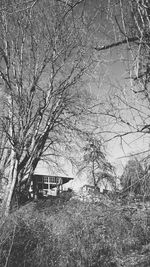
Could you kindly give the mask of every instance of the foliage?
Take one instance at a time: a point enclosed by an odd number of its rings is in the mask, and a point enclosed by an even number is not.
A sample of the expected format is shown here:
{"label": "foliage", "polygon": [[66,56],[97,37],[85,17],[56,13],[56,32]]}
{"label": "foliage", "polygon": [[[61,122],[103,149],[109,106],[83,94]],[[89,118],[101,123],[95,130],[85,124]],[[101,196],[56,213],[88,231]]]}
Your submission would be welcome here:
{"label": "foliage", "polygon": [[140,162],[136,159],[130,159],[127,163],[124,169],[124,171],[121,177],[121,184],[123,187],[123,189],[129,191],[127,192],[132,192],[136,194],[141,194],[142,192],[142,182],[144,178],[144,170]]}
{"label": "foliage", "polygon": [[87,172],[88,177],[90,181],[96,188],[98,185],[98,183],[104,179],[108,180],[111,184],[114,184],[113,170],[113,166],[111,164],[107,159],[106,154],[104,150],[104,146],[101,140],[97,138],[92,136],[88,136],[84,146],[83,149],[83,160],[80,162],[79,167],[79,173],[85,171],[83,172]]}
{"label": "foliage", "polygon": [[148,220],[150,213],[137,209],[133,210],[126,206],[121,208],[114,204],[112,208],[107,208],[99,204],[86,203],[69,199],[71,200],[62,203],[57,201],[51,206],[49,200],[28,204],[15,213],[11,214],[5,221],[1,221],[0,234],[0,255],[1,267],[6,266],[6,261],[8,266],[44,266],[42,267],[50,266],[65,267],[69,266],[74,267],[85,267],[89,266],[93,267],[102,266],[110,267],[114,266],[119,267],[122,265],[126,267],[129,266],[139,267],[143,263],[148,267],[150,263],[149,253],[150,235],[150,230]]}
{"label": "foliage", "polygon": [[142,162],[139,160],[135,158],[133,158],[128,161],[124,169],[124,171],[121,177],[121,184],[123,188],[123,191],[127,193],[131,192],[135,194],[136,195],[140,195],[144,197],[149,197],[149,191],[150,185],[149,176],[149,172],[146,166],[142,165]]}

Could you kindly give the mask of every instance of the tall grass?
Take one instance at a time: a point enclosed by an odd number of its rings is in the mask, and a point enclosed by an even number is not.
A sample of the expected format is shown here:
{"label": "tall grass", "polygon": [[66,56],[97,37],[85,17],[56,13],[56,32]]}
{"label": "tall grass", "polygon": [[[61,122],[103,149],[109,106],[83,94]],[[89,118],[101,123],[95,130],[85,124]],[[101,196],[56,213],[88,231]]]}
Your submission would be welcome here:
{"label": "tall grass", "polygon": [[116,206],[110,208],[100,205],[102,204],[84,203],[76,200],[62,201],[57,201],[53,203],[48,200],[46,201],[39,201],[36,203],[29,203],[17,211],[12,213],[0,226],[0,266],[15,267],[35,267],[46,267],[50,266],[63,267],[110,267],[131,266],[146,267],[150,266],[149,248],[150,240],[150,227],[148,226],[146,213],[138,210],[134,211]]}

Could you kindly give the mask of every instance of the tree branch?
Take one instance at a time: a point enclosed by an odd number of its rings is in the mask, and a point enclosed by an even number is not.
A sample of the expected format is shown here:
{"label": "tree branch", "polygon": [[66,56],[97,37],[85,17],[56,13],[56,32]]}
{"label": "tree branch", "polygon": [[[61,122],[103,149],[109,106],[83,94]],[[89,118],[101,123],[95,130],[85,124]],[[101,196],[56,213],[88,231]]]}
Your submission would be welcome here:
{"label": "tree branch", "polygon": [[116,47],[121,45],[126,44],[129,42],[129,43],[132,42],[138,41],[140,39],[137,37],[130,37],[121,41],[115,42],[111,44],[99,47],[94,47],[95,50],[98,51],[106,50],[111,48]]}

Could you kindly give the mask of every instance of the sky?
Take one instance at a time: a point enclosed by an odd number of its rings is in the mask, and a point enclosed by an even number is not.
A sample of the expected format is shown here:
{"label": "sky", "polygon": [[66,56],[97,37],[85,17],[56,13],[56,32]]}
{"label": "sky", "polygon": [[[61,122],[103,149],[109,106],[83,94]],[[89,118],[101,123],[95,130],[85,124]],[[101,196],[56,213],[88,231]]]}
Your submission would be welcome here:
{"label": "sky", "polygon": [[[113,94],[117,87],[130,89],[130,85],[127,79],[129,75],[127,71],[129,61],[126,60],[130,58],[130,56],[124,46],[106,52],[106,54],[101,53],[97,52],[97,65],[94,71],[90,74],[89,90],[97,96],[101,100],[105,99],[106,95],[108,95],[113,98]],[[124,139],[123,145],[119,138],[107,143],[108,160],[115,165],[117,175],[121,175],[123,168],[128,160],[130,155],[134,154],[142,155],[141,152],[147,150],[149,147],[149,136],[147,135],[140,136],[137,134],[133,135],[127,135]],[[68,185],[74,188],[78,188],[87,182],[86,176],[77,177],[76,173],[72,171],[72,166],[68,163],[64,163],[64,168],[67,176],[70,176],[76,178]],[[36,171],[44,174],[48,174],[52,175],[52,170],[48,167],[42,163],[40,163]],[[109,31],[104,33],[104,37],[100,34],[95,38],[99,39],[99,45],[106,44],[107,40],[110,44],[109,35]],[[105,21],[102,22],[103,13],[98,16],[99,22],[97,19],[97,25],[100,29],[100,31],[104,31]],[[91,5],[96,7],[98,5],[99,1],[94,0],[93,3],[91,0]],[[118,125],[115,129],[120,130]],[[107,134],[106,137],[107,140]]]}
{"label": "sky", "polygon": [[[108,151],[107,157],[110,162],[115,166],[117,175],[121,175],[123,171],[123,167],[124,167],[128,160],[130,155],[134,154],[139,153],[139,157],[141,152],[147,150],[149,147],[149,136],[141,135],[135,134],[137,135],[129,135],[124,138],[123,145],[119,138],[111,140],[107,145],[107,153]],[[90,87],[98,97],[105,97],[106,91],[110,89],[110,82],[113,84],[117,83],[122,85],[127,82],[125,78],[126,76],[126,70],[124,66],[117,57],[112,60],[106,75],[104,78],[102,77],[93,81],[92,79],[89,85],[89,89]],[[71,164],[68,162],[64,162],[63,166],[64,170],[66,176],[73,177],[74,180],[66,184],[64,188],[72,187],[77,192],[83,185],[88,183],[88,180],[85,174],[76,175],[76,171],[73,171]],[[58,172],[56,170],[52,170],[49,166],[41,162],[38,166],[36,170],[37,173],[51,175],[64,175],[64,173]],[[114,129],[119,132],[122,129],[118,126]],[[109,75],[109,80],[107,79]]]}
{"label": "sky", "polygon": [[[123,168],[129,159],[129,156],[135,154],[139,154],[136,156],[142,156],[141,152],[147,150],[149,147],[149,136],[145,136],[145,135],[142,137],[138,135],[130,135],[124,138],[124,140],[123,145],[119,139],[120,138],[111,140],[107,145],[107,157],[110,162],[115,166],[116,173],[119,177],[122,174],[123,170]],[[72,177],[75,179],[64,185],[64,189],[71,188],[76,191],[80,190],[80,189],[84,184],[88,184],[88,178],[87,176],[83,174],[77,175],[77,171],[73,170],[72,166],[71,165],[68,161],[66,163],[64,160],[63,165],[61,161],[61,163],[63,170],[64,168],[64,173],[60,171],[60,172],[51,169],[51,167],[46,164],[42,162],[40,162],[36,170],[37,173],[51,175],[60,175]],[[118,66],[117,65],[116,69],[117,70],[113,69],[113,73],[117,71]],[[113,75],[112,73],[113,77],[114,78],[115,77],[114,73]]]}
{"label": "sky", "polygon": [[[128,160],[130,155],[137,154],[140,156],[142,155],[141,152],[147,150],[149,147],[149,135],[142,135],[136,134],[134,135],[128,135],[124,137],[124,141],[122,144],[120,139],[118,138],[113,139],[106,144],[107,148],[107,157],[110,162],[115,166],[116,170],[116,174],[120,176],[123,172],[123,168]],[[112,93],[111,83],[115,89],[115,84],[122,86],[120,87],[126,86],[126,79],[127,73],[124,64],[116,54],[112,56],[111,53],[110,58],[111,64],[108,65],[105,74],[104,68],[99,68],[100,75],[98,76],[94,74],[93,75],[94,78],[90,79],[89,87],[95,95],[101,99],[105,97],[107,91],[109,95],[109,89]],[[51,175],[64,175],[75,178],[74,180],[66,184],[65,188],[71,187],[77,192],[83,185],[88,183],[88,177],[83,174],[77,175],[75,170],[74,172],[70,163],[68,162],[61,163],[64,169],[64,173],[58,172],[56,170],[52,170],[49,166],[41,162],[38,166],[36,170],[37,173]],[[118,125],[111,128],[111,129],[119,132],[122,128]],[[109,139],[107,135],[106,134],[106,139]]]}

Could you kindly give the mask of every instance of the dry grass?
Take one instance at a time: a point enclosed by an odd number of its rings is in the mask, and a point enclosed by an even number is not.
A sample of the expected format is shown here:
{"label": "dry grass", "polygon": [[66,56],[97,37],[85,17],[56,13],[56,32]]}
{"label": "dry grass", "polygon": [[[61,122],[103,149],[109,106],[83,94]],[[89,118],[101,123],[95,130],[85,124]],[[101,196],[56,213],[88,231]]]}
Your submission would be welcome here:
{"label": "dry grass", "polygon": [[0,256],[1,266],[14,267],[35,267],[46,267],[50,266],[63,267],[118,267],[123,266],[128,267],[132,266],[141,267],[146,267],[150,266],[150,228],[148,224],[148,216],[149,211],[143,211],[139,209],[131,209],[126,206],[123,207],[115,205],[110,208],[101,205],[101,203],[96,204],[92,203],[85,203],[75,200],[64,200],[57,199],[56,202],[51,200],[29,203],[10,215],[0,227]]}

